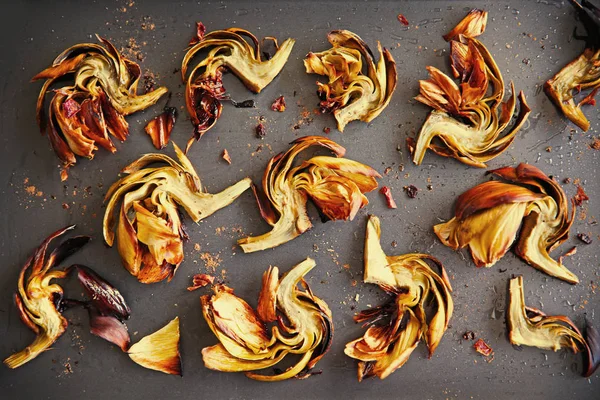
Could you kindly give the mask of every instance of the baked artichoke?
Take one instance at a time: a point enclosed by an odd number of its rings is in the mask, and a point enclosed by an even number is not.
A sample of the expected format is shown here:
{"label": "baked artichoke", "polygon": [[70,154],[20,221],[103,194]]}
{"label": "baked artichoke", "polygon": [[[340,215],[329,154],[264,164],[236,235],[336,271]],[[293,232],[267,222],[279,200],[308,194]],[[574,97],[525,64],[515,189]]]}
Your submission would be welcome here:
{"label": "baked artichoke", "polygon": [[[278,267],[271,267],[263,274],[263,285],[260,293],[257,310],[253,310],[244,300],[234,295],[233,290],[225,285],[215,285],[214,294],[200,297],[204,318],[220,343],[202,350],[203,360],[207,368],[225,372],[244,372],[249,378],[262,381],[279,381],[291,378],[305,378],[311,376],[311,371],[330,348],[333,332],[333,326],[331,312],[326,304],[312,293],[303,278],[315,265],[315,261],[309,258],[294,267],[280,279]],[[275,366],[291,354],[301,355],[298,362],[284,371],[273,375],[263,375],[255,371]],[[304,291],[297,288],[299,283],[303,285]],[[266,324],[272,324],[270,332]]]}
{"label": "baked artichoke", "polygon": [[[445,37],[451,44],[451,66],[454,78],[461,80],[459,85],[438,69],[431,66],[427,67],[430,75],[429,80],[420,80],[420,94],[414,99],[433,108],[421,129],[416,142],[411,138],[407,139],[415,164],[421,164],[428,148],[441,156],[454,158],[468,165],[485,168],[486,162],[496,157],[509,147],[515,138],[518,131],[526,121],[530,112],[524,94],[520,92],[517,99],[515,88],[511,81],[511,96],[504,103],[505,91],[503,77],[491,54],[481,42],[470,35],[478,35],[484,31],[487,20],[487,12],[480,10],[472,10],[464,20]],[[510,126],[518,104],[519,110],[514,123]],[[440,143],[433,142],[437,138]]]}
{"label": "baked artichoke", "polygon": [[530,265],[550,275],[571,283],[578,283],[578,278],[562,264],[562,259],[555,260],[548,254],[568,238],[569,230],[574,219],[575,207],[571,207],[570,213],[566,195],[559,184],[532,165],[522,163],[515,167],[505,167],[488,172],[508,182],[496,181],[489,181],[476,186],[461,194],[457,200],[453,217],[450,221],[434,226],[434,231],[443,244],[455,250],[468,246],[476,266],[491,267],[506,253],[512,244],[520,227],[520,234],[515,247],[516,254]]}
{"label": "baked artichoke", "polygon": [[[391,53],[378,42],[379,61],[375,65],[375,58],[370,48],[359,36],[352,32],[345,30],[333,30],[328,35],[328,40],[333,47],[328,50],[317,53],[309,52],[304,61],[306,72],[325,76],[329,79],[326,84],[318,82],[318,94],[321,100],[319,109],[323,113],[333,113],[337,122],[338,131],[342,132],[347,124],[354,120],[360,120],[368,123],[374,119],[386,108],[389,103],[397,83],[396,65]],[[363,72],[363,59],[366,66],[366,76]]]}
{"label": "baked artichoke", "polygon": [[173,375],[182,375],[182,371],[179,347],[180,336],[179,325],[179,318],[177,317],[165,326],[152,334],[146,336],[126,350],[130,358],[139,365],[146,368]]}
{"label": "baked artichoke", "polygon": [[[445,331],[453,312],[453,304],[449,279],[441,262],[432,256],[414,253],[397,256],[388,256],[384,253],[380,243],[380,221],[376,216],[370,216],[367,224],[364,254],[364,283],[374,283],[392,296],[385,305],[360,312],[354,319],[369,326],[363,337],[348,343],[345,349],[347,355],[358,360],[358,381],[374,375],[383,380],[406,362],[422,338],[426,342],[431,358]],[[430,267],[428,262],[439,268],[439,273]]]}
{"label": "baked artichoke", "polygon": [[[194,127],[194,134],[188,143],[186,150],[215,124],[220,116],[222,108],[221,100],[229,100],[222,82],[222,73],[228,70],[237,76],[249,90],[255,93],[260,93],[279,73],[283,68],[295,43],[295,39],[286,39],[279,48],[276,39],[272,38],[277,49],[276,53],[269,59],[264,60],[258,39],[251,32],[238,28],[232,28],[214,31],[204,35],[204,26],[199,23],[198,36],[197,42],[188,50],[183,59],[181,68],[182,78],[186,84],[185,96],[187,109]],[[209,50],[207,57],[191,69],[188,75],[188,66],[196,54],[203,50]],[[252,46],[245,38],[251,39]]]}
{"label": "baked artichoke", "polygon": [[588,325],[586,339],[581,333],[572,320],[565,316],[548,316],[541,311],[525,305],[522,275],[509,280],[509,304],[507,314],[507,324],[509,331],[509,340],[514,345],[522,345],[536,347],[541,349],[557,351],[563,348],[571,349],[575,354],[582,350],[585,354],[584,361],[584,369],[583,376],[590,377],[598,367],[600,350],[597,333],[594,328]]}
{"label": "baked artichoke", "polygon": [[[600,88],[600,9],[587,0],[579,2],[571,0],[571,4],[576,8],[577,13],[587,32],[585,39],[585,49],[583,53],[572,61],[544,84],[545,92],[566,117],[584,131],[589,129],[590,123],[581,110],[581,106],[587,104],[595,104],[594,96]],[[574,95],[590,89],[590,94],[575,104]],[[576,35],[576,38],[582,39]]]}
{"label": "baked artichoke", "polygon": [[[43,134],[47,132],[52,148],[62,163],[61,180],[67,180],[69,168],[76,163],[76,155],[92,159],[98,145],[113,153],[117,150],[108,134],[124,142],[129,134],[128,124],[124,117],[137,111],[145,109],[157,102],[160,97],[167,92],[167,88],[161,87],[145,94],[137,95],[137,86],[142,72],[138,64],[122,56],[108,40],[97,36],[102,45],[90,43],[77,44],[65,50],[56,58],[51,66],[34,76],[32,81],[46,79],[38,96],[36,111],[38,124]],[[50,86],[61,77],[73,74],[73,84],[53,91],[54,95],[50,103],[47,117],[44,111],[45,96],[50,90]]]}
{"label": "baked artichoke", "polygon": [[[183,259],[183,240],[187,237],[179,211],[178,205],[182,207],[194,222],[198,222],[231,203],[252,185],[250,179],[246,178],[217,194],[210,194],[203,192],[200,180],[189,160],[175,144],[173,144],[179,162],[164,154],[146,154],[126,167],[121,171],[129,175],[114,183],[107,192],[105,199],[107,206],[104,217],[103,228],[105,242],[112,247],[115,236],[115,214],[120,201],[119,217],[116,231],[117,235],[117,245],[124,267],[142,283],[153,283],[172,278]],[[158,167],[147,167],[153,163],[163,163]]]}
{"label": "baked artichoke", "polygon": [[[373,168],[354,161],[343,158],[346,149],[329,139],[317,136],[307,136],[295,140],[288,151],[277,155],[270,160],[264,173],[262,183],[264,194],[256,187],[255,193],[261,214],[265,221],[273,227],[271,231],[260,236],[243,238],[238,241],[244,252],[252,252],[272,248],[291,240],[313,227],[307,212],[307,201],[309,197],[319,210],[324,220],[352,220],[360,209],[369,203],[364,194],[377,188],[376,178],[380,176]],[[298,154],[311,146],[322,146],[332,151],[338,157],[316,156],[293,167],[293,162]]]}

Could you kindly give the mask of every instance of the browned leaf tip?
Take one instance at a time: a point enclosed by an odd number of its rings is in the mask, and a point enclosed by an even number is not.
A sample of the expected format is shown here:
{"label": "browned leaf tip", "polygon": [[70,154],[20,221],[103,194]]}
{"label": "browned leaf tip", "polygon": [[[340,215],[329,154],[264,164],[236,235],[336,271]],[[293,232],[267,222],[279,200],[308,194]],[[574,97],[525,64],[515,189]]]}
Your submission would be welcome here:
{"label": "browned leaf tip", "polygon": [[406,17],[402,14],[398,14],[397,18],[400,23],[402,23],[402,25],[407,26],[409,25],[409,22]]}
{"label": "browned leaf tip", "polygon": [[177,112],[176,108],[170,107],[165,107],[164,111],[160,115],[149,121],[145,128],[146,133],[149,135],[155,148],[159,150],[164,148],[168,143],[171,133],[177,117]]}
{"label": "browned leaf tip", "polygon": [[486,357],[487,357],[493,354],[493,350],[484,340],[480,338],[475,342],[473,346],[476,351]]}
{"label": "browned leaf tip", "polygon": [[286,104],[284,96],[280,96],[273,102],[271,106],[271,110],[281,112],[285,111],[286,107]]}
{"label": "browned leaf tip", "polygon": [[228,149],[224,149],[222,154],[222,158],[229,164],[231,164],[232,163],[231,158],[227,150]]}
{"label": "browned leaf tip", "polygon": [[193,276],[193,286],[188,287],[187,290],[190,291],[194,291],[198,289],[209,285],[213,283],[215,279],[215,277],[207,274],[197,274]]}
{"label": "browned leaf tip", "polygon": [[190,46],[194,45],[200,42],[203,38],[206,32],[206,28],[202,22],[196,22],[196,36],[192,37],[189,42]]}
{"label": "browned leaf tip", "polygon": [[583,203],[583,201],[585,201],[590,200],[588,196],[580,185],[577,185],[577,192],[574,198],[575,204],[580,207]]}
{"label": "browned leaf tip", "polygon": [[390,188],[386,186],[384,186],[380,189],[380,193],[382,193],[385,197],[388,208],[392,209],[396,209],[398,207],[397,206],[392,196],[392,194]]}

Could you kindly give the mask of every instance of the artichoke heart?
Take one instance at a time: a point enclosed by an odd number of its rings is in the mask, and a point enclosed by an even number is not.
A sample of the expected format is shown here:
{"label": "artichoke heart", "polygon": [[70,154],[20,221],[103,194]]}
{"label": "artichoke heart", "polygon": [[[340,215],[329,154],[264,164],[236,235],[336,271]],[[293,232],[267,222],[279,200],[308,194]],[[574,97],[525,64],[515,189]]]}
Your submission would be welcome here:
{"label": "artichoke heart", "polygon": [[[307,136],[295,140],[289,150],[274,157],[270,160],[263,176],[262,184],[264,193],[255,187],[255,193],[261,214],[267,223],[272,226],[272,230],[260,236],[243,238],[238,241],[244,252],[253,252],[278,246],[295,238],[312,227],[307,211],[307,202],[309,197],[319,210],[324,220],[352,220],[360,209],[369,203],[364,193],[377,189],[377,178],[381,176],[373,169],[356,161],[343,158],[346,149],[329,139],[317,136]],[[332,151],[338,157],[316,156],[293,167],[293,163],[297,155],[311,146],[322,146]]]}
{"label": "artichoke heart", "polygon": [[[77,163],[75,155],[92,159],[98,145],[113,153],[117,150],[108,134],[124,142],[129,134],[128,124],[124,116],[143,110],[154,104],[167,92],[167,88],[162,87],[144,94],[137,95],[137,87],[142,71],[138,64],[122,56],[112,43],[98,36],[101,45],[90,43],[77,44],[63,51],[54,61],[52,65],[32,78],[32,81],[46,79],[38,96],[36,109],[37,121],[42,133],[47,132],[52,148],[62,163],[61,180],[67,180],[69,168]],[[66,75],[73,75],[73,84],[53,91],[54,95],[50,102],[47,117],[44,111],[45,96],[54,82]]]}
{"label": "artichoke heart", "polygon": [[[390,101],[397,84],[396,64],[390,52],[378,42],[377,47],[379,55],[379,60],[376,65],[373,53],[366,43],[355,33],[345,30],[333,30],[328,35],[328,40],[333,47],[328,50],[317,53],[309,52],[304,61],[306,73],[322,75],[328,77],[328,83],[317,82],[320,101],[320,112],[325,113],[333,112],[339,132],[343,132],[346,125],[353,120],[360,120],[367,123],[372,121],[386,108]],[[366,76],[363,72],[363,61],[366,65]]]}
{"label": "artichoke heart", "polygon": [[559,184],[532,165],[522,163],[515,167],[505,167],[490,171],[490,173],[507,181],[489,181],[473,187],[459,196],[456,203],[454,216],[450,221],[433,226],[434,231],[443,244],[455,250],[468,246],[476,266],[491,267],[506,253],[513,243],[519,230],[520,234],[515,247],[516,254],[530,265],[550,275],[571,283],[578,283],[578,278],[562,264],[561,259],[555,260],[548,254],[566,240],[574,219],[575,207],[569,208],[567,197]]}
{"label": "artichoke heart", "polygon": [[537,309],[525,306],[523,276],[517,276],[509,280],[509,303],[506,317],[509,331],[509,340],[514,345],[535,347],[546,350],[557,351],[564,348],[569,349],[576,353],[580,351],[584,352],[584,363],[583,376],[588,377],[592,375],[600,364],[600,345],[598,332],[588,321],[585,338],[570,318],[563,316],[549,316]]}
{"label": "artichoke heart", "polygon": [[[109,246],[113,245],[115,237],[115,213],[119,215],[116,231],[118,250],[125,268],[142,283],[153,283],[172,278],[183,259],[183,242],[187,237],[178,206],[182,207],[195,223],[230,204],[252,185],[250,179],[246,178],[217,194],[203,193],[200,180],[190,161],[177,146],[173,144],[179,162],[164,154],[145,154],[121,171],[129,175],[115,182],[108,191],[105,198],[107,204],[103,224],[104,239]],[[163,166],[147,167],[152,163],[161,163]],[[122,205],[117,209],[119,201]]]}
{"label": "artichoke heart", "polygon": [[[293,268],[280,279],[278,267],[271,267],[265,272],[257,310],[253,310],[245,301],[234,294],[232,289],[224,285],[214,286],[214,294],[202,296],[201,301],[204,318],[220,343],[202,350],[202,354],[205,365],[209,369],[226,372],[244,372],[249,378],[261,381],[279,381],[295,377],[301,379],[309,377],[316,364],[330,348],[333,331],[332,316],[327,304],[313,294],[303,277],[315,266],[314,260],[308,258]],[[289,355],[298,355],[298,362],[284,371],[273,375],[265,375],[255,371],[275,366]],[[300,283],[305,290],[297,288]],[[272,325],[269,332],[268,324]]]}
{"label": "artichoke heart", "polygon": [[[414,253],[397,256],[388,256],[384,253],[380,243],[381,232],[379,218],[370,215],[367,225],[364,253],[364,282],[378,285],[393,297],[386,304],[361,312],[354,318],[356,322],[365,322],[369,327],[361,338],[351,341],[346,345],[345,352],[349,357],[359,360],[358,371],[358,381],[374,375],[383,380],[406,362],[422,338],[427,345],[430,358],[439,344],[446,330],[453,311],[452,289],[447,275],[441,262],[430,255]],[[440,272],[435,272],[428,263],[437,266]]]}
{"label": "artichoke heart", "polygon": [[[445,37],[451,44],[450,60],[454,78],[461,80],[459,85],[437,68],[431,66],[427,67],[430,79],[420,81],[420,94],[414,99],[433,108],[422,127],[416,141],[412,138],[408,138],[408,145],[413,155],[413,162],[418,165],[422,162],[428,148],[440,156],[454,158],[467,165],[484,168],[486,162],[496,157],[508,148],[527,119],[530,112],[523,91],[517,96],[514,86],[511,81],[511,96],[504,102],[505,92],[504,81],[499,68],[486,47],[474,37],[484,32],[487,21],[487,12],[480,10],[472,10],[464,20]],[[510,127],[514,114],[517,120]],[[517,102],[520,109],[516,115]]]}
{"label": "artichoke heart", "polygon": [[[587,32],[587,36],[583,37],[586,43],[584,52],[568,64],[553,77],[546,82],[544,88],[548,96],[569,120],[586,132],[590,127],[590,123],[582,111],[581,106],[587,104],[595,104],[594,96],[600,89],[600,9],[588,0],[579,1],[571,0],[570,2],[575,8],[578,16]],[[574,99],[575,95],[590,90],[588,95],[576,104]],[[576,35],[576,39],[582,39]]]}
{"label": "artichoke heart", "polygon": [[[203,29],[199,29],[199,36],[197,42],[188,50],[183,59],[181,70],[182,78],[186,85],[185,97],[187,109],[194,127],[194,134],[187,144],[186,153],[192,144],[213,127],[219,118],[222,110],[221,100],[229,100],[229,96],[225,92],[222,80],[222,72],[229,71],[236,75],[252,93],[260,93],[280,72],[286,63],[296,40],[290,38],[286,40],[279,46],[276,39],[268,38],[274,41],[277,52],[269,59],[264,59],[258,39],[249,31],[238,28],[230,28],[223,30],[217,30],[204,34],[203,25],[199,23]],[[188,72],[190,62],[199,52],[208,49],[208,55]],[[248,43],[245,37],[249,38],[252,44]]]}

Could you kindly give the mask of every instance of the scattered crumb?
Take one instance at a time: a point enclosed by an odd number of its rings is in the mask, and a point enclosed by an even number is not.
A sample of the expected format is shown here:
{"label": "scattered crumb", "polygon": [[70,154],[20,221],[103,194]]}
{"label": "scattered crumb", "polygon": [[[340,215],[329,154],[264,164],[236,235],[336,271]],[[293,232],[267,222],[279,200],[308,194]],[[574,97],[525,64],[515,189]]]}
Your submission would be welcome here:
{"label": "scattered crumb", "polygon": [[227,150],[228,149],[224,149],[222,154],[222,158],[229,164],[231,164],[232,163],[231,158]]}

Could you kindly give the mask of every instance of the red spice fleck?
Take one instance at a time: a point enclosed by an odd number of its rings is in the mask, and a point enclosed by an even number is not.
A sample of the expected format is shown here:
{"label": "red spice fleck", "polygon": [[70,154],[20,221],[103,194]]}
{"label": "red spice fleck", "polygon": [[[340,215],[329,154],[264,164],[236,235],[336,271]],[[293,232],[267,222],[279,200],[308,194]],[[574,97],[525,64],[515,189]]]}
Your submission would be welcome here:
{"label": "red spice fleck", "polygon": [[574,198],[575,203],[577,206],[581,206],[583,202],[589,200],[589,198],[582,187],[579,185],[577,185],[577,192]]}
{"label": "red spice fleck", "polygon": [[484,341],[480,338],[475,342],[473,346],[476,351],[484,356],[489,356],[493,353],[493,349]]}
{"label": "red spice fleck", "polygon": [[191,46],[196,44],[200,42],[203,38],[206,32],[206,28],[202,22],[196,22],[196,36],[195,36],[189,41],[189,45]]}
{"label": "red spice fleck", "polygon": [[271,106],[271,110],[281,112],[285,111],[286,107],[286,104],[284,96],[280,96],[273,102]]}
{"label": "red spice fleck", "polygon": [[397,206],[392,196],[390,188],[386,186],[383,186],[380,191],[385,197],[388,208],[392,209],[396,209],[398,207]]}
{"label": "red spice fleck", "polygon": [[402,14],[398,14],[397,18],[399,22],[403,24],[404,26],[408,26],[409,24],[409,22],[406,17]]}
{"label": "red spice fleck", "polygon": [[68,98],[62,105],[65,112],[67,118],[70,118],[74,116],[80,109],[80,105],[76,101],[71,98]]}
{"label": "red spice fleck", "polygon": [[197,274],[193,276],[193,285],[187,288],[188,291],[193,291],[206,286],[213,283],[215,279],[215,277],[207,274]]}
{"label": "red spice fleck", "polygon": [[325,134],[329,134],[331,130],[329,127],[325,127],[323,130],[323,131]]}
{"label": "red spice fleck", "polygon": [[222,158],[229,164],[231,164],[232,163],[231,158],[227,150],[225,149],[224,149],[222,154]]}

